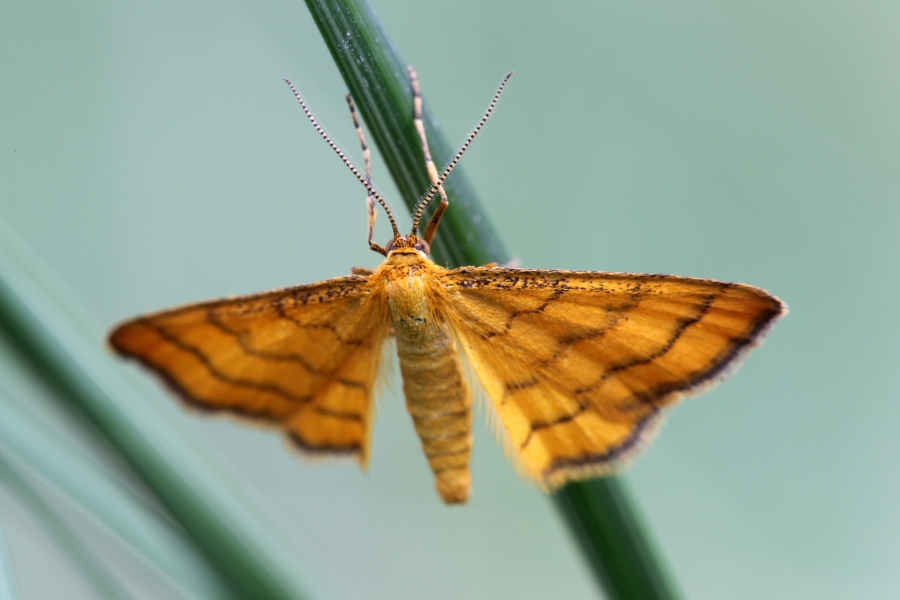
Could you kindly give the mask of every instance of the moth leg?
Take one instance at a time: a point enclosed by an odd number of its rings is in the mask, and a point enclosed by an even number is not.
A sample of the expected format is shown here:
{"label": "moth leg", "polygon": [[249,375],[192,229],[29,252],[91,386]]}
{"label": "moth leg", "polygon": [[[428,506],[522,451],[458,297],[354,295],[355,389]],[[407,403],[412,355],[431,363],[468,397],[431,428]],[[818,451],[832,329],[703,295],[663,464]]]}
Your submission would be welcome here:
{"label": "moth leg", "polygon": [[[417,75],[412,66],[408,68],[413,93],[414,115],[414,124],[421,142],[427,170],[430,180],[433,184],[438,182],[438,173],[431,157],[428,145],[422,117],[422,100]],[[438,185],[438,190],[441,197],[441,202],[435,210],[423,234],[423,239],[427,244],[431,244],[444,211],[449,204],[447,194],[442,185]]]}
{"label": "moth leg", "polygon": [[371,269],[362,267],[355,267],[355,266],[351,268],[351,275],[364,275],[366,276],[371,275],[375,272]]}
{"label": "moth leg", "polygon": [[[367,182],[371,183],[371,153],[366,143],[362,129],[350,94],[346,94],[346,99],[363,152],[365,178]],[[370,249],[386,256],[386,250],[381,246],[373,242],[374,227],[376,216],[375,200],[372,195],[368,192],[367,197],[368,231],[368,242]]]}

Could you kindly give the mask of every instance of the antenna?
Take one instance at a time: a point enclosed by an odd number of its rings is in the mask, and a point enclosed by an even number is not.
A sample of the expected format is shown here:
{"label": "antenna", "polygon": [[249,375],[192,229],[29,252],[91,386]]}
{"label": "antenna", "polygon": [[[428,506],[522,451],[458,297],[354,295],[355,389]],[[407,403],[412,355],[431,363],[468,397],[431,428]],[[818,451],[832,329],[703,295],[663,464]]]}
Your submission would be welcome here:
{"label": "antenna", "polygon": [[360,173],[339,147],[334,143],[323,129],[318,123],[302,98],[297,88],[293,85],[291,81],[286,78],[284,80],[290,88],[304,112],[315,129],[319,134],[350,170],[360,182],[364,185],[371,196],[380,203],[386,211],[389,220],[395,237],[400,235],[395,219],[389,207],[385,201],[374,189],[370,181]]}
{"label": "antenna", "polygon": [[446,166],[437,180],[431,184],[425,193],[416,204],[413,213],[414,213],[412,231],[413,235],[417,232],[419,223],[423,213],[440,187],[446,180],[450,173],[457,164],[473,140],[483,127],[494,110],[507,83],[514,73],[510,72],[503,78],[488,107],[482,118],[476,127],[468,136],[465,142],[452,160]]}

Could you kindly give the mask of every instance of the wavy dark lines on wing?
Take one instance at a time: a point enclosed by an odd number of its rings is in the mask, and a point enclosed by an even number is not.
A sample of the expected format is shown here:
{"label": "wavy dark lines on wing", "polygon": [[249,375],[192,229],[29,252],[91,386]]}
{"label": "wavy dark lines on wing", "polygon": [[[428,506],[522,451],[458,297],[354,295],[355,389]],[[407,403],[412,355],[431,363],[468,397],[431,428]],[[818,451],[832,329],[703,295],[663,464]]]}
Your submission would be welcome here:
{"label": "wavy dark lines on wing", "polygon": [[[279,396],[293,403],[304,404],[312,399],[312,395],[296,395],[274,384],[257,382],[228,375],[217,368],[202,350],[174,336],[162,326],[145,320],[142,324],[157,332],[159,336],[174,346],[194,356],[205,368],[213,378],[231,385],[269,392]],[[184,395],[196,401],[202,402],[206,399],[196,397],[185,389],[184,385],[179,382],[169,373],[165,372],[167,379],[176,383]],[[160,370],[159,366],[150,363],[155,370]]]}

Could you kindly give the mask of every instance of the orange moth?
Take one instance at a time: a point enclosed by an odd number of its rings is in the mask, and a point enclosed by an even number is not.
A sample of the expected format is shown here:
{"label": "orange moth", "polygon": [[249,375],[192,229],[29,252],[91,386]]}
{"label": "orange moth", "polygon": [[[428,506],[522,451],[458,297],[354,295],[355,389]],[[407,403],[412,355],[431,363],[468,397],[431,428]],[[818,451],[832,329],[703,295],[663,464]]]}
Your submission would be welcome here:
{"label": "orange moth", "polygon": [[[415,209],[410,235],[402,236],[387,205],[370,184],[369,155],[351,99],[347,97],[364,153],[365,175],[361,174],[320,128],[291,82],[287,82],[315,128],[368,190],[369,247],[387,257],[374,272],[356,268],[350,276],[254,295],[199,303],[139,317],[119,325],[110,335],[110,343],[121,355],[141,361],[191,405],[268,422],[282,429],[301,450],[315,455],[352,455],[364,469],[369,458],[375,387],[384,343],[394,337],[407,406],[444,503],[465,503],[470,493],[469,461],[472,444],[472,392],[465,373],[474,373],[498,419],[509,454],[525,476],[547,490],[577,479],[612,473],[638,452],[666,408],[685,395],[717,380],[757,343],[786,309],[782,302],[761,289],[746,285],[665,275],[535,270],[488,265],[446,269],[428,259],[429,247],[448,201],[442,184],[492,112],[511,73],[503,81],[482,120],[447,167],[439,175],[430,157],[421,116],[422,104],[415,72],[410,68],[416,126],[432,184]],[[394,233],[385,248],[372,241],[376,201],[386,209]],[[442,197],[421,238],[418,223],[433,196]]]}

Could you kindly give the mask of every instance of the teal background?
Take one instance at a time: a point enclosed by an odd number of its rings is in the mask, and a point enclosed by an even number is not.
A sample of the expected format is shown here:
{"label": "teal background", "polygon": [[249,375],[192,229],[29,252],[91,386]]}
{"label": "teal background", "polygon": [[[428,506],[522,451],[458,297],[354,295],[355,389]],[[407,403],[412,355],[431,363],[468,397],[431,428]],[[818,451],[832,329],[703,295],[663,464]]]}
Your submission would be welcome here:
{"label": "teal background", "polygon": [[[900,167],[900,5],[876,2],[687,2],[676,8],[658,2],[372,2],[403,57],[417,68],[427,100],[451,140],[464,140],[503,74],[517,71],[495,115],[462,163],[508,248],[528,267],[657,272],[745,282],[766,288],[786,301],[792,311],[727,384],[672,411],[656,442],[625,476],[688,598],[895,598],[900,596],[900,457],[898,392]],[[359,158],[339,76],[302,2],[5,2],[0,5],[0,219],[16,231],[60,279],[101,343],[109,326],[124,318],[176,304],[320,280],[379,262],[365,244],[364,191],[312,130],[281,78],[293,79],[331,135]],[[121,367],[240,477],[263,510],[338,595],[372,598],[595,598],[595,585],[547,497],[518,479],[486,425],[479,421],[473,463],[474,497],[464,509],[442,506],[394,382],[381,403],[368,475],[347,464],[312,465],[297,458],[272,432],[190,414],[134,367]],[[0,520],[22,598],[93,598],[95,593],[20,501],[0,492]],[[127,479],[83,421],[23,368],[0,337],[0,387]],[[121,551],[114,535],[63,505],[74,525],[133,582],[136,596],[153,598],[153,572]],[[373,177],[387,197],[398,198],[376,151]]]}

